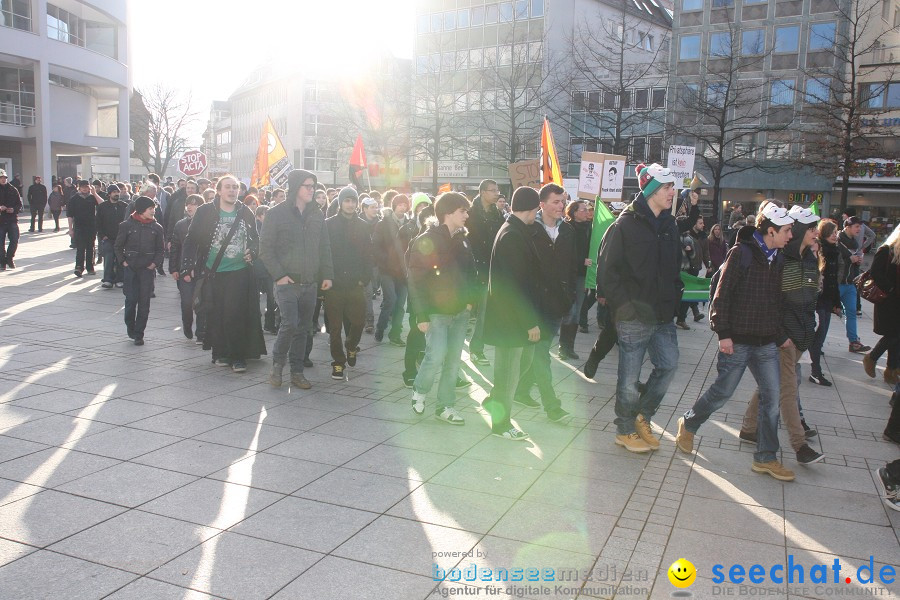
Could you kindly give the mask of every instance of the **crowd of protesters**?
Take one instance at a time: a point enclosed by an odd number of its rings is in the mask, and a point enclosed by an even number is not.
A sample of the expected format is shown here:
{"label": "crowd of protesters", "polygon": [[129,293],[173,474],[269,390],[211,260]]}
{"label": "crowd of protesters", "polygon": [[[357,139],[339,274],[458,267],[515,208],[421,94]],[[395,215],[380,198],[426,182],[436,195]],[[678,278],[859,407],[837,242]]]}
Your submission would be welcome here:
{"label": "crowd of protesters", "polygon": [[[282,388],[288,367],[290,387],[311,389],[305,370],[322,314],[328,332],[333,380],[344,381],[357,362],[364,333],[405,349],[403,383],[411,389],[411,411],[421,416],[436,385],[435,418],[454,426],[466,424],[456,405],[456,390],[471,384],[461,373],[464,352],[477,368],[492,364],[484,348],[494,347],[492,389],[483,403],[494,435],[513,441],[530,437],[511,420],[513,404],[542,409],[554,423],[571,417],[554,390],[551,365],[555,337],[558,360],[579,360],[574,344],[577,331],[588,332],[587,314],[595,303],[600,332],[581,371],[592,380],[602,359],[618,344],[619,355],[615,407],[616,443],[631,452],[650,452],[661,447],[652,420],[675,375],[680,355],[676,329],[687,329],[688,310],[696,323],[706,318],[697,302],[683,301],[683,275],[710,278],[709,321],[719,340],[717,378],[678,421],[676,447],[690,454],[699,427],[731,398],[748,367],[756,382],[738,438],[757,446],[750,469],[789,482],[796,476],[779,461],[778,423],[783,421],[798,463],[808,466],[825,458],[807,443],[817,435],[802,415],[799,360],[808,349],[813,364],[808,382],[831,387],[821,368],[822,347],[833,316],[844,317],[849,352],[862,354],[866,375],[876,377],[878,361],[886,355],[883,380],[900,393],[900,227],[878,248],[870,271],[860,276],[863,253],[875,244],[874,235],[849,208],[840,220],[822,219],[808,209],[768,200],[746,218],[738,207],[726,223],[706,223],[699,208],[700,189],[687,189],[677,198],[672,173],[657,164],[637,167],[640,192],[630,203],[612,203],[616,220],[608,228],[596,256],[590,256],[593,205],[570,197],[560,185],[517,188],[507,203],[496,181],[483,180],[473,200],[458,192],[429,195],[327,188],[310,172],[295,168],[282,189],[249,189],[236,178],[186,179],[166,187],[154,173],[139,185],[63,180],[49,193],[38,177],[27,192],[32,232],[41,232],[48,208],[57,226],[64,208],[79,278],[103,264],[102,289],[123,288],[127,335],[142,346],[157,274],[170,273],[178,285],[183,334],[211,352],[212,363],[243,373],[249,361],[267,354],[264,331],[274,334],[269,384]],[[0,251],[3,268],[13,268],[22,198],[0,171],[0,232],[11,242]],[[875,305],[875,332],[881,337],[873,349],[860,342],[858,279],[867,279],[885,298]],[[889,465],[878,472],[888,495],[900,489],[900,465]],[[900,409],[894,408],[884,436],[900,444]],[[597,287],[586,290],[586,272],[596,265]],[[651,360],[650,376],[641,377],[646,356]],[[380,312],[372,304],[380,296]]]}

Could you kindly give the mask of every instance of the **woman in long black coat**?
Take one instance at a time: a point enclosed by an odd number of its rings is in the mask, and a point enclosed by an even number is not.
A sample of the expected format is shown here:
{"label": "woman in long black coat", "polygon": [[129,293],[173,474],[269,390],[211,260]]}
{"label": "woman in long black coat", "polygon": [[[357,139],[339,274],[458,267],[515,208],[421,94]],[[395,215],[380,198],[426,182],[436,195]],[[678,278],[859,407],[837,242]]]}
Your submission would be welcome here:
{"label": "woman in long black coat", "polygon": [[878,343],[863,358],[864,368],[870,377],[875,377],[877,362],[886,350],[888,354],[887,367],[884,373],[885,381],[892,384],[897,382],[897,370],[900,365],[900,354],[898,346],[900,342],[900,286],[898,286],[898,269],[900,269],[900,225],[898,225],[876,253],[871,268],[872,277],[879,289],[888,294],[886,299],[874,306],[874,332],[882,336]]}

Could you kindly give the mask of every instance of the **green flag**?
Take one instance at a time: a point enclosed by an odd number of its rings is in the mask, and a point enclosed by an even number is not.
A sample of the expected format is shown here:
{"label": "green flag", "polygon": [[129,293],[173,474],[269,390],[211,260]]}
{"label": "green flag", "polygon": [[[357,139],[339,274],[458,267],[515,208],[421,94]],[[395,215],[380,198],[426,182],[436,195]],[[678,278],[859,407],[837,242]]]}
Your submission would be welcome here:
{"label": "green flag", "polygon": [[818,200],[816,200],[809,206],[809,210],[815,215],[820,216],[820,209]]}
{"label": "green flag", "polygon": [[606,204],[598,196],[595,201],[595,212],[590,244],[590,249],[588,257],[593,261],[592,266],[587,268],[585,289],[592,289],[596,287],[597,269],[597,256],[603,236],[608,228],[615,220],[615,216],[613,216]]}
{"label": "green flag", "polygon": [[710,301],[709,295],[710,291],[710,285],[711,279],[703,277],[696,277],[682,271],[680,275],[685,288],[682,301],[687,302],[706,302]]}

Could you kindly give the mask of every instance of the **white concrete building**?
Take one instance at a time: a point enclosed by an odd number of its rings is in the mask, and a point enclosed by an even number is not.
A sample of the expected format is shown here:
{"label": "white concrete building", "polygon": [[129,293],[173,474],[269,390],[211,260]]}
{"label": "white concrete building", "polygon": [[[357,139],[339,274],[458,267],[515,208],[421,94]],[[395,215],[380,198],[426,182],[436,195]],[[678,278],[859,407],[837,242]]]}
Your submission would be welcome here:
{"label": "white concrete building", "polygon": [[[13,174],[20,174],[26,189],[34,175],[41,175],[48,184],[52,175],[93,177],[103,175],[125,180],[129,179],[129,97],[131,89],[127,27],[127,2],[118,0],[0,0],[0,166]],[[117,158],[117,173],[110,172],[105,157]],[[98,171],[92,167],[91,156],[106,164]]]}

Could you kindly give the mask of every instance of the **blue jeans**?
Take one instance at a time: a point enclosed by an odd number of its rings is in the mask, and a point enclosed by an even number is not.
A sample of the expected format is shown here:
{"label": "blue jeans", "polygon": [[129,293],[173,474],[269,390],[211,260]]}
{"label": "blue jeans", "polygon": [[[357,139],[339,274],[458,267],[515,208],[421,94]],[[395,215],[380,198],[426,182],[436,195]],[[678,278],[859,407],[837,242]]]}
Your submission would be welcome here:
{"label": "blue jeans", "polygon": [[508,431],[511,426],[511,414],[513,399],[516,389],[521,369],[530,367],[536,347],[532,344],[522,347],[495,347],[494,370],[494,381],[490,396],[484,401],[482,406],[490,414],[492,433],[502,433]]}
{"label": "blue jeans", "polygon": [[430,314],[430,324],[425,337],[425,355],[417,374],[413,386],[416,393],[425,395],[430,392],[436,377],[440,374],[437,397],[436,414],[442,412],[445,407],[453,407],[456,402],[455,386],[469,317],[469,310],[464,310],[456,315]]}
{"label": "blue jeans", "polygon": [[123,267],[118,264],[115,253],[114,240],[105,239],[100,241],[100,252],[103,259],[103,274],[102,281],[110,283],[124,283],[124,276]]}
{"label": "blue jeans", "polygon": [[484,318],[486,302],[488,295],[488,287],[479,283],[477,290],[477,296],[478,300],[476,321],[474,330],[469,343],[469,354],[484,354],[484,349],[483,335],[484,329]]}
{"label": "blue jeans", "polygon": [[383,296],[380,312],[376,328],[376,333],[383,333],[387,329],[389,318],[391,326],[387,337],[398,337],[402,334],[403,320],[407,295],[407,283],[405,279],[397,278],[383,274],[380,278]]}
{"label": "blue jeans", "polygon": [[[617,433],[624,436],[635,432],[635,418],[641,414],[648,422],[653,417],[675,374],[678,364],[679,354],[676,331],[673,323],[648,324],[637,321],[621,321],[616,323],[619,351],[618,379],[615,409]],[[642,364],[646,354],[649,354],[653,369],[642,394],[635,385],[640,382]]]}
{"label": "blue jeans", "polygon": [[303,374],[304,370],[303,362],[307,345],[307,338],[311,336],[311,329],[318,291],[318,284],[294,284],[275,285],[275,296],[281,318],[281,322],[273,348],[273,363],[282,366],[289,360],[291,373]]}
{"label": "blue jeans", "polygon": [[857,290],[854,284],[839,284],[840,299],[846,321],[846,331],[848,340],[852,343],[860,340],[857,330]]}
{"label": "blue jeans", "polygon": [[773,343],[762,346],[756,346],[741,344],[734,344],[734,353],[730,355],[722,353],[718,354],[717,370],[718,374],[717,379],[684,415],[685,428],[690,432],[696,433],[701,425],[730,399],[740,382],[745,370],[749,368],[758,386],[759,396],[759,406],[757,432],[758,437],[757,450],[754,454],[754,460],[758,462],[767,462],[775,460],[779,447],[777,431],[780,405],[780,361],[778,347]]}
{"label": "blue jeans", "polygon": [[530,367],[526,365],[521,365],[518,385],[515,393],[516,397],[530,396],[530,392],[533,385],[537,385],[545,412],[561,408],[561,403],[556,394],[552,382],[551,359],[550,352],[553,338],[560,325],[560,319],[550,319],[541,326],[540,340],[534,344],[534,350],[533,357],[530,361]]}

